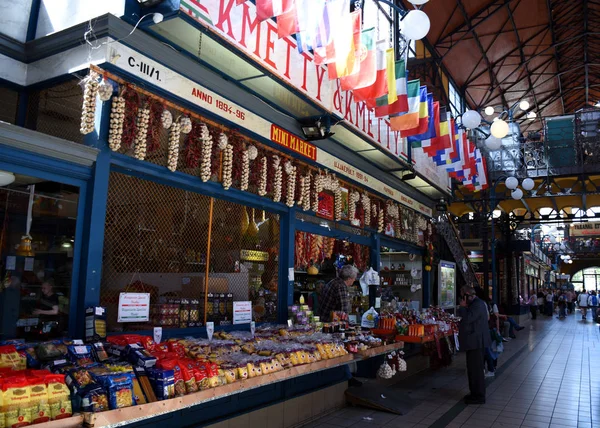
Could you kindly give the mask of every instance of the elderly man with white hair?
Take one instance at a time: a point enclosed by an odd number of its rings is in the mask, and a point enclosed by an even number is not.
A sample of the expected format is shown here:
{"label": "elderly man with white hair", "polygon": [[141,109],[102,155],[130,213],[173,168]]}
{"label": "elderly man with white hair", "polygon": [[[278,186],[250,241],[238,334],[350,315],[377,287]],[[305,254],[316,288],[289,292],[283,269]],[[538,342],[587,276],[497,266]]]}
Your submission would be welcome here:
{"label": "elderly man with white hair", "polygon": [[324,288],[320,300],[320,317],[321,321],[327,322],[331,321],[331,312],[344,312],[348,314],[351,310],[351,307],[348,289],[356,280],[359,271],[353,266],[349,265],[344,265],[338,273],[338,277],[329,282]]}

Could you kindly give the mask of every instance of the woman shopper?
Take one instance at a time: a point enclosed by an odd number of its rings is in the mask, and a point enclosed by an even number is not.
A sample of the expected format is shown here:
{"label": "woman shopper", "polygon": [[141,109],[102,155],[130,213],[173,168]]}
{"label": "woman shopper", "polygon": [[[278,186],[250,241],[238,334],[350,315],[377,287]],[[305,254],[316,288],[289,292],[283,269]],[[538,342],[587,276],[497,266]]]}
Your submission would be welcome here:
{"label": "woman shopper", "polygon": [[530,290],[529,306],[531,314],[532,320],[536,320],[537,317],[538,299],[536,295],[533,290],[531,292]]}
{"label": "woman shopper", "polygon": [[578,302],[578,305],[581,310],[582,318],[582,320],[586,320],[588,304],[589,296],[589,295],[584,288],[580,294],[579,294],[577,302]]}
{"label": "woman shopper", "polygon": [[538,305],[540,312],[540,314],[544,314],[545,296],[544,291],[541,289],[539,289],[537,295]]}

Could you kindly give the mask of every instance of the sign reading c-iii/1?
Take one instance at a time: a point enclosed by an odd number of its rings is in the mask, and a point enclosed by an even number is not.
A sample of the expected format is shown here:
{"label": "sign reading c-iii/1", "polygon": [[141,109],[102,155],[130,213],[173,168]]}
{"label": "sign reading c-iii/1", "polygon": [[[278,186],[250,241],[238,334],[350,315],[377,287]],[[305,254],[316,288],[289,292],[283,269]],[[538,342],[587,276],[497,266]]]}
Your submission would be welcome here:
{"label": "sign reading c-iii/1", "polygon": [[270,137],[272,141],[278,144],[304,156],[314,161],[317,161],[317,151],[315,146],[303,140],[297,136],[283,129],[276,125],[272,124]]}

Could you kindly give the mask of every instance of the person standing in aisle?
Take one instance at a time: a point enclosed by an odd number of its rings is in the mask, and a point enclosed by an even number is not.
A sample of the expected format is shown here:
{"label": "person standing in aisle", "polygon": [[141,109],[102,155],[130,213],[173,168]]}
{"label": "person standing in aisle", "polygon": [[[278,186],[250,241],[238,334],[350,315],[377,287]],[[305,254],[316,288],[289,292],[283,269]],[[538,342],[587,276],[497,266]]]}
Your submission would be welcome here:
{"label": "person standing in aisle", "polygon": [[568,290],[566,294],[567,302],[568,314],[572,314],[573,312],[575,298],[574,293],[572,290]]}
{"label": "person standing in aisle", "polygon": [[545,311],[544,312],[545,299],[545,295],[543,290],[541,289],[539,289],[537,295],[538,302],[538,306],[540,311],[540,314],[543,315]]}
{"label": "person standing in aisle", "polygon": [[579,293],[578,300],[578,305],[581,310],[582,316],[582,320],[586,320],[588,304],[589,296],[589,295],[584,288],[580,294]]}
{"label": "person standing in aisle", "polygon": [[337,277],[330,281],[324,288],[321,298],[319,311],[320,319],[325,322],[330,322],[332,312],[344,312],[350,314],[351,306],[349,295],[348,288],[352,286],[356,280],[357,276],[357,269],[351,265],[345,265],[340,270]]}
{"label": "person standing in aisle", "polygon": [[533,290],[530,293],[529,304],[532,320],[536,320],[537,316],[537,314],[538,302],[537,297]]}
{"label": "person standing in aisle", "polygon": [[553,290],[548,290],[548,294],[546,296],[546,315],[551,317],[553,316],[554,308],[554,295],[552,291]]}
{"label": "person standing in aisle", "polygon": [[566,297],[565,293],[559,292],[558,301],[559,316],[557,318],[562,319],[566,318],[566,310],[567,306]]}
{"label": "person standing in aisle", "polygon": [[594,322],[596,322],[596,318],[598,306],[598,298],[596,292],[597,291],[591,291],[588,300],[588,307],[590,311],[592,314],[592,318]]}
{"label": "person standing in aisle", "polygon": [[491,339],[488,324],[488,315],[487,306],[485,302],[477,297],[474,289],[468,285],[461,288],[461,295],[460,306],[458,310],[458,314],[461,318],[459,329],[459,341],[460,349],[466,351],[466,362],[470,394],[464,397],[465,404],[484,404],[486,397],[485,390],[484,357],[485,348],[491,346]]}

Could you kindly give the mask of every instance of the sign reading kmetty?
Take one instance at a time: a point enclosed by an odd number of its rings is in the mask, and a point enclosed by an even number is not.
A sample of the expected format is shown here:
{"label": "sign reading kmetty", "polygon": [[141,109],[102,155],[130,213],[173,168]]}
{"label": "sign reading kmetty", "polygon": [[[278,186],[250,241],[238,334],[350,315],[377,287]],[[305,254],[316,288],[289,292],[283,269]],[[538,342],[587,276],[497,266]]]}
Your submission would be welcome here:
{"label": "sign reading kmetty", "polygon": [[317,161],[317,154],[316,147],[285,130],[273,124],[271,126],[271,141],[272,141],[295,152],[300,154],[314,161]]}

